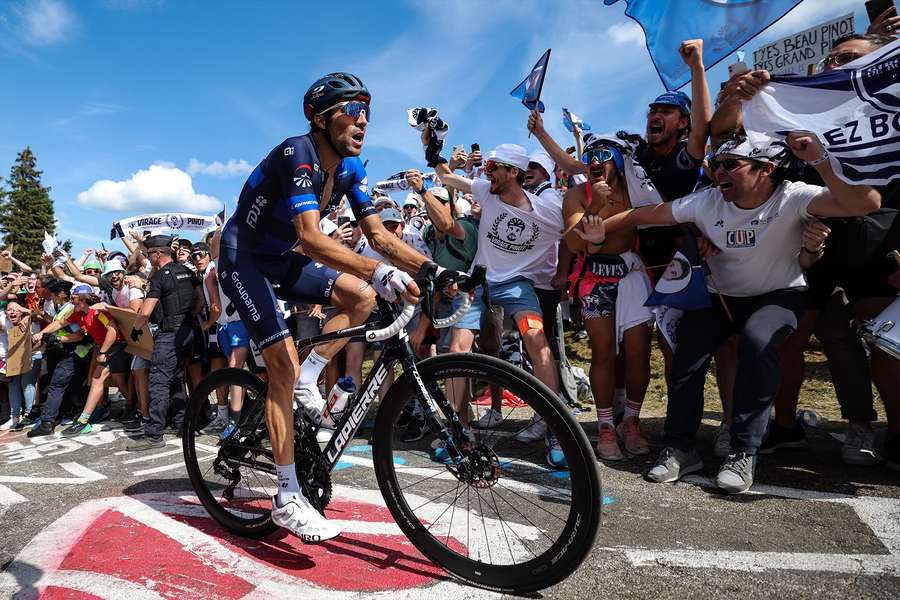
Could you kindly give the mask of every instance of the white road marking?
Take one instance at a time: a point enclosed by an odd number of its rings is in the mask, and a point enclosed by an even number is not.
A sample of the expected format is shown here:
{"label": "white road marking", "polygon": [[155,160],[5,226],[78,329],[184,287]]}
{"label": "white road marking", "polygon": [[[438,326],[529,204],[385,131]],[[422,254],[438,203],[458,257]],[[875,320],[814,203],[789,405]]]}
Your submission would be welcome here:
{"label": "white road marking", "polygon": [[122,461],[123,466],[124,465],[154,460],[160,458],[177,454],[182,454],[183,452],[181,448],[176,448],[176,449],[158,453],[149,455],[145,455]]}
{"label": "white road marking", "polygon": [[108,478],[107,477],[75,462],[68,462],[66,463],[60,463],[59,466],[75,476],[75,478],[55,477],[17,476],[0,475],[0,483],[18,483],[41,484],[84,484]]}
{"label": "white road marking", "polygon": [[164,597],[143,585],[106,574],[88,571],[68,570],[61,570],[43,575],[38,584],[42,586],[53,586],[85,592],[93,597],[97,597],[107,600],[118,600],[127,598],[129,600],[164,600]]}
{"label": "white road marking", "polygon": [[[134,476],[141,476],[158,473],[185,467],[185,463],[183,461],[175,463],[136,471],[131,474]],[[198,463],[213,460],[216,455],[208,455],[210,456],[199,457],[197,460]]]}
{"label": "white road marking", "polygon": [[27,502],[27,498],[17,493],[8,487],[0,484],[0,507]]}
{"label": "white road marking", "polygon": [[[844,504],[853,508],[860,520],[869,527],[889,554],[846,554],[790,552],[714,551],[669,549],[655,549],[620,547],[607,547],[602,550],[623,552],[634,567],[656,567],[714,569],[759,572],[770,570],[814,571],[861,575],[877,575],[900,576],[900,500],[891,498],[856,496],[759,484],[754,484],[748,494],[808,501]],[[692,475],[681,480],[692,485],[715,486],[710,477]]]}
{"label": "white road marking", "polygon": [[[535,495],[565,499],[572,499],[570,490],[542,484],[534,484],[517,480],[501,477],[497,485],[515,491],[530,493]],[[395,465],[395,469],[398,474],[407,474],[430,478],[442,481],[457,481],[456,477],[443,467],[414,467],[402,465]],[[374,469],[374,464],[372,459],[361,456],[356,456],[344,454],[339,461]],[[550,472],[550,470],[537,465],[536,470]],[[504,463],[504,459],[500,456],[500,462]]]}

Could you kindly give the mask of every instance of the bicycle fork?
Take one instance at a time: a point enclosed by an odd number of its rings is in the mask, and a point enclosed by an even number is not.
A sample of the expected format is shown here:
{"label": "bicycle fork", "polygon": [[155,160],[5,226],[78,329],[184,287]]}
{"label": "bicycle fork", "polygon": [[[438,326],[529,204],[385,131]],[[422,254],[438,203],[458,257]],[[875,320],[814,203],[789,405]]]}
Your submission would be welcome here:
{"label": "bicycle fork", "polygon": [[[412,378],[417,401],[424,414],[425,422],[431,432],[441,439],[453,464],[458,464],[463,460],[463,455],[452,432],[462,432],[462,426],[458,415],[447,396],[436,386],[427,387],[419,374],[414,356],[405,356],[399,359],[405,372]],[[446,425],[440,416],[446,418],[449,414],[450,426]],[[435,403],[440,409],[441,415],[434,408]]]}

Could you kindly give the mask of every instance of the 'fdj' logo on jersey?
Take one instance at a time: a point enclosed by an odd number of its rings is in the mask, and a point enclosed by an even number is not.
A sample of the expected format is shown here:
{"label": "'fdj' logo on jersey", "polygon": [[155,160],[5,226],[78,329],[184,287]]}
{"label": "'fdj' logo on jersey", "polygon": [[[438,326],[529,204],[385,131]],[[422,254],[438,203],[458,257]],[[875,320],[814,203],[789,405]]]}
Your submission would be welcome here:
{"label": "'fdj' logo on jersey", "polygon": [[303,188],[307,188],[312,186],[312,182],[311,178],[313,169],[311,165],[306,163],[298,165],[294,172],[295,175],[293,179],[296,186]]}
{"label": "'fdj' logo on jersey", "polygon": [[749,230],[730,230],[726,232],[726,246],[729,248],[744,248],[755,247],[756,243],[756,231],[751,229]]}
{"label": "'fdj' logo on jersey", "polygon": [[264,196],[260,195],[253,202],[249,210],[246,218],[246,222],[250,227],[255,229],[261,210],[267,205],[267,200]]}

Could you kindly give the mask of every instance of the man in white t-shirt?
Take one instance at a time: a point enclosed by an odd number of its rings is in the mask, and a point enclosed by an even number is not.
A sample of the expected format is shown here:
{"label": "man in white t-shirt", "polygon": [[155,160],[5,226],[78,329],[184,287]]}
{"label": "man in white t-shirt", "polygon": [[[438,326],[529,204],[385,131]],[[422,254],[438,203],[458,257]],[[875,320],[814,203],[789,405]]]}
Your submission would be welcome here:
{"label": "man in white t-shirt", "polygon": [[[524,148],[514,144],[502,144],[487,154],[484,166],[485,180],[473,180],[452,174],[452,169],[462,167],[465,161],[463,152],[455,153],[449,164],[437,163],[436,171],[444,185],[473,194],[473,200],[481,206],[478,247],[473,264],[486,266],[491,303],[503,307],[506,314],[514,319],[533,365],[535,375],[559,395],[559,376],[544,330],[544,322],[534,286],[546,270],[547,253],[556,253],[556,247],[562,235],[563,223],[561,208],[555,203],[543,200],[522,188],[529,160]],[[453,327],[469,331],[467,348],[450,348],[454,351],[471,349],[475,329],[480,329],[481,314],[486,310],[478,289],[470,311]],[[546,424],[536,415],[527,428],[516,435],[517,439],[524,442],[541,440],[547,433]],[[547,461],[554,467],[565,467],[564,456],[552,436],[548,441]]]}
{"label": "man in white t-shirt", "polygon": [[654,482],[671,482],[704,466],[694,448],[694,438],[702,417],[704,380],[713,354],[730,335],[739,334],[738,366],[734,392],[734,421],[730,431],[732,452],[718,472],[717,485],[729,493],[742,493],[752,486],[758,449],[764,435],[778,384],[781,344],[795,329],[804,309],[805,277],[798,261],[805,225],[816,217],[862,216],[880,208],[880,194],[868,186],[850,186],[835,175],[822,144],[810,132],[791,132],[786,140],[794,155],[816,169],[828,187],[781,181],[778,166],[785,146],[754,147],[744,138],[727,141],[718,147],[709,167],[716,186],[654,207],[640,208],[611,217],[594,229],[598,240],[604,233],[625,227],[693,223],[721,252],[707,261],[711,271],[708,288],[723,297],[709,308],[685,312],[675,333],[678,341],[668,382],[668,411],[665,426],[665,447],[647,477]]}

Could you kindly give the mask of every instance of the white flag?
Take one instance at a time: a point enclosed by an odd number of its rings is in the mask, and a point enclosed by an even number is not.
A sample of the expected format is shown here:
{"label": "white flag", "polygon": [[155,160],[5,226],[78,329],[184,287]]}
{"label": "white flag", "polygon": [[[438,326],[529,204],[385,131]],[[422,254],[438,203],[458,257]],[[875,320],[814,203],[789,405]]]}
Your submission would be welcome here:
{"label": "white flag", "polygon": [[849,184],[883,185],[900,176],[900,39],[850,63],[842,68],[810,77],[776,77],[755,97],[743,105],[744,127],[751,142],[760,146],[769,136],[784,137],[791,131],[804,130],[816,133],[828,152],[836,175]]}

